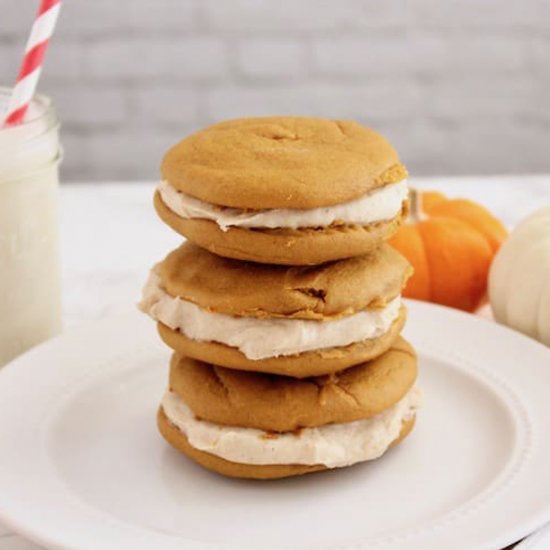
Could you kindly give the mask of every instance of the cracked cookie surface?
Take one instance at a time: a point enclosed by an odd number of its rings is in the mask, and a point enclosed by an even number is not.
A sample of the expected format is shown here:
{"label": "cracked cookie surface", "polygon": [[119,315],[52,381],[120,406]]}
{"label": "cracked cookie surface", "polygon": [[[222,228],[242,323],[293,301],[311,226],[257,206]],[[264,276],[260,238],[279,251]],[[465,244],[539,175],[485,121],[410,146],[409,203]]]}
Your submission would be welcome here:
{"label": "cracked cookie surface", "polygon": [[327,263],[319,266],[299,267],[274,266],[233,260],[217,256],[191,243],[187,242],[169,254],[158,267],[163,287],[170,295],[188,300],[209,311],[231,315],[262,318],[271,317],[328,320],[346,316],[370,307],[380,307],[399,295],[412,271],[408,262],[396,251],[388,245],[383,245],[368,255]]}
{"label": "cracked cookie surface", "polygon": [[414,385],[417,375],[417,363],[414,349],[400,336],[387,352],[373,360],[331,375],[300,379],[254,372],[238,371],[217,366],[174,354],[170,369],[170,388],[184,400],[198,418],[220,424],[255,428],[276,432],[290,431],[332,423],[348,422],[374,416],[398,402]]}
{"label": "cracked cookie surface", "polygon": [[407,173],[392,145],[380,134],[355,122],[308,117],[259,117],[230,120],[213,125],[187,137],[172,147],[164,157],[161,167],[162,178],[177,189],[204,201],[221,206],[252,209],[281,208],[295,208],[306,209],[333,205],[352,200],[378,187],[404,179]]}

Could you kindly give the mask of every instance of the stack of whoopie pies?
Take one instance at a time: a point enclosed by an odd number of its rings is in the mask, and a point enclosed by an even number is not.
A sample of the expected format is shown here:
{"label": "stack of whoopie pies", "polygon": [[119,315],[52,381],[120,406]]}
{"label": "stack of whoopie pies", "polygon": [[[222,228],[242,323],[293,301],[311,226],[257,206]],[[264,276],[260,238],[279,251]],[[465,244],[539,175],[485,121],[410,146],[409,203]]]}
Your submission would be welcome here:
{"label": "stack of whoopie pies", "polygon": [[245,118],[217,124],[188,137],[169,150],[162,163],[162,181],[155,194],[155,209],[166,224],[189,239],[152,269],[139,307],[157,321],[160,336],[174,351],[170,366],[169,386],[158,412],[158,429],[169,443],[206,468],[229,476],[253,478],[277,478],[350,465],[379,457],[412,430],[419,399],[416,358],[413,348],[400,335],[406,316],[400,293],[412,271],[409,263],[385,242],[405,219],[408,207],[407,173],[392,146],[377,133],[354,122],[296,117]]}

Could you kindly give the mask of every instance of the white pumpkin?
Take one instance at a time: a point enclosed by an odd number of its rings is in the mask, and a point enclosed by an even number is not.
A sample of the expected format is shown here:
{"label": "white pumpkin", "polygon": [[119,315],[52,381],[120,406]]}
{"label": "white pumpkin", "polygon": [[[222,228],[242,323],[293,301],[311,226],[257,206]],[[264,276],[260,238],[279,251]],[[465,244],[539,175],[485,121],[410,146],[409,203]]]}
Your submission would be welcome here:
{"label": "white pumpkin", "polygon": [[513,231],[501,247],[492,264],[489,277],[489,296],[494,316],[497,321],[522,332],[550,346],[550,206],[536,212],[521,222]]}

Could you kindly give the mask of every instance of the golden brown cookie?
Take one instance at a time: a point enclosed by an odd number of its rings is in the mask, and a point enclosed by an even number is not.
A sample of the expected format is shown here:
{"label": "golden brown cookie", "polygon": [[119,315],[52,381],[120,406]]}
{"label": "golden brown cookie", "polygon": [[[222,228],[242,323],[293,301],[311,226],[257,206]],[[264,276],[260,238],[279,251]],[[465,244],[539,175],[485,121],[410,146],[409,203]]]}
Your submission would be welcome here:
{"label": "golden brown cookie", "polygon": [[399,215],[390,220],[364,225],[335,225],[323,228],[275,229],[250,229],[238,227],[231,227],[225,232],[213,221],[205,219],[184,219],[168,209],[157,191],[154,198],[154,206],[161,219],[173,229],[193,242],[215,254],[231,258],[261,263],[287,265],[315,265],[330,261],[358,256],[366,254],[381,243],[390,239],[408,216],[409,202],[405,202]]}
{"label": "golden brown cookie", "polygon": [[399,296],[411,272],[411,267],[403,257],[388,245],[383,245],[367,255],[311,267],[286,267],[242,262],[216,256],[190,243],[184,243],[155,267],[144,290],[141,308],[158,322],[159,333],[163,340],[179,354],[225,367],[303,377],[326,374],[372,359],[388,349],[403,327],[406,314],[404,306],[400,305]]}
{"label": "golden brown cookie", "polygon": [[[183,236],[216,254],[232,258],[263,263],[289,265],[310,265],[365,254],[393,235],[408,213],[407,195],[399,194],[390,210],[382,210],[379,216],[357,217],[360,210],[347,219],[340,210],[329,215],[330,207],[354,204],[358,200],[368,200],[371,194],[406,179],[407,172],[393,147],[378,133],[355,122],[302,117],[267,117],[231,120],[211,126],[184,139],[170,149],[163,159],[161,170],[163,183],[155,195],[154,204],[161,219]],[[267,225],[231,226],[218,225],[217,212],[227,212],[228,207],[240,212],[256,213],[268,211],[281,217]],[[320,208],[329,209],[311,222],[300,218],[301,212],[307,213]],[[189,200],[201,201],[199,210],[189,211]],[[294,223],[287,223],[289,212],[297,217]]]}
{"label": "golden brown cookie", "polygon": [[325,319],[342,317],[389,301],[400,293],[412,271],[411,266],[404,257],[388,245],[383,245],[368,255],[311,267],[288,267],[264,265],[227,259],[215,255],[191,243],[187,242],[169,254],[159,266],[159,273],[163,287],[172,296],[188,300],[209,311],[237,316],[260,317],[278,317],[308,319]]}
{"label": "golden brown cookie", "polygon": [[[315,472],[328,469],[325,465],[320,464],[314,465],[301,465],[297,464],[285,465],[255,465],[232,462],[192,447],[183,433],[169,421],[160,407],[157,417],[158,429],[167,442],[175,448],[208,470],[230,477],[256,479],[275,479]],[[398,444],[409,434],[414,426],[415,417],[403,423],[401,433],[391,446]]]}
{"label": "golden brown cookie", "polygon": [[307,209],[338,204],[353,200],[379,187],[405,179],[406,172],[395,150],[380,134],[353,121],[300,117],[264,117],[237,119],[215,124],[184,139],[170,149],[163,159],[161,167],[162,178],[175,188],[208,203],[245,209],[275,209],[284,208]]}
{"label": "golden brown cookie", "polygon": [[163,341],[180,355],[185,355],[206,362],[230,368],[246,371],[252,371],[290,376],[300,378],[330,374],[360,363],[371,360],[387,351],[398,336],[402,329],[405,322],[406,311],[403,305],[398,318],[391,325],[390,330],[381,336],[341,347],[336,347],[304,352],[299,354],[265,358],[257,360],[249,359],[238,349],[221,343],[200,341],[190,339],[177,330],[173,330],[161,323],[157,324],[159,333]]}
{"label": "golden brown cookie", "polygon": [[286,432],[333,423],[343,423],[375,416],[400,401],[415,383],[417,375],[417,364],[414,349],[400,336],[388,351],[376,359],[328,376],[302,379],[233,370],[205,363],[174,354],[171,362],[169,384],[170,390],[178,394],[198,418],[218,424],[255,428],[275,432]]}
{"label": "golden brown cookie", "polygon": [[166,257],[154,270],[144,290],[141,308],[158,322],[160,337],[179,354],[225,367],[302,377],[326,374],[372,359],[388,349],[403,327],[406,315],[404,306],[400,305],[399,296],[411,272],[409,263],[388,245],[383,245],[368,255],[310,267],[285,267],[236,261],[216,256],[190,243],[185,243]]}

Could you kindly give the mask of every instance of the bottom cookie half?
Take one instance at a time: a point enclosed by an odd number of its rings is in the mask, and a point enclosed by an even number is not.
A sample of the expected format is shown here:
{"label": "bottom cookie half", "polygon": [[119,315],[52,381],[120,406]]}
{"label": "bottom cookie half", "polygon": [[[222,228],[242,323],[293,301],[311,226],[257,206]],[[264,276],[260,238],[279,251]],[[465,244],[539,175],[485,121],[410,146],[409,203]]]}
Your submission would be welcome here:
{"label": "bottom cookie half", "polygon": [[[328,469],[322,464],[313,465],[291,464],[257,465],[232,462],[209,453],[197,449],[190,445],[185,434],[170,422],[161,407],[158,412],[157,419],[158,428],[163,437],[175,448],[205,468],[226,476],[238,478],[261,479],[275,479],[301,475]],[[414,426],[415,417],[403,423],[399,436],[390,446],[394,446],[403,440],[411,431]]]}

